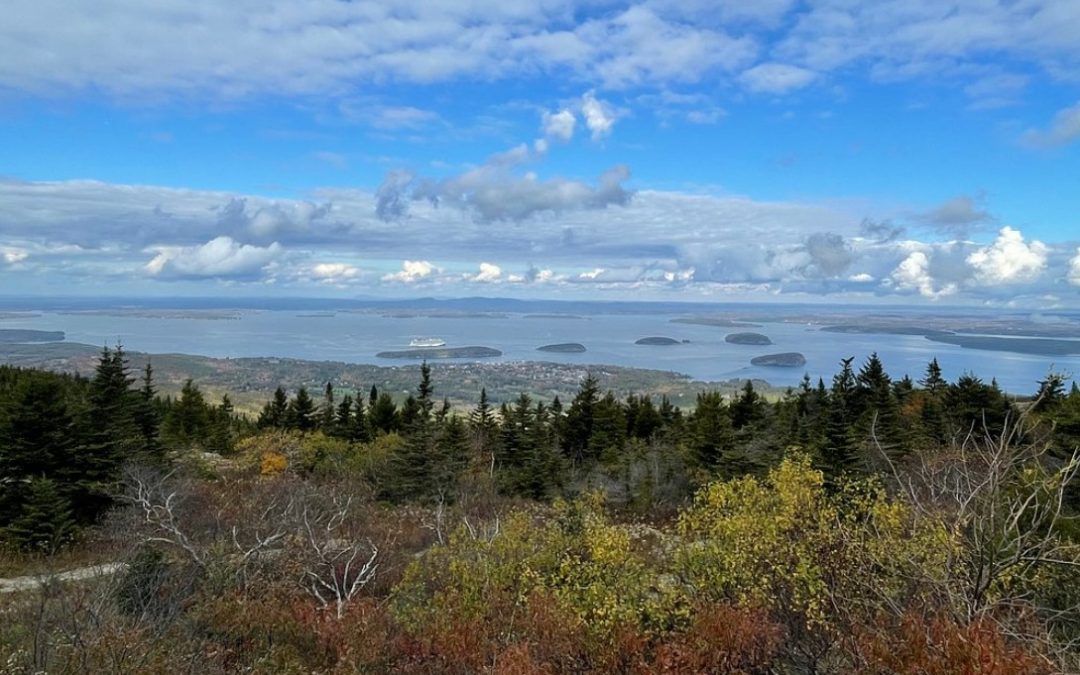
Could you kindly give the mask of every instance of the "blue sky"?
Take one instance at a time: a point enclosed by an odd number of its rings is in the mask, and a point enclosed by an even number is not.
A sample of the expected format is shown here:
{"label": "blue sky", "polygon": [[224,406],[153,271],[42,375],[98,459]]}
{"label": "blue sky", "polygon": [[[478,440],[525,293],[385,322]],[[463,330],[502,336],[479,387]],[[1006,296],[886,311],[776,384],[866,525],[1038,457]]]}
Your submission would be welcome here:
{"label": "blue sky", "polygon": [[140,0],[15,0],[6,5],[0,37],[0,294],[453,296],[486,295],[557,298],[914,302],[1051,308],[1080,306],[1080,2],[999,2],[698,1],[438,0],[400,2]]}

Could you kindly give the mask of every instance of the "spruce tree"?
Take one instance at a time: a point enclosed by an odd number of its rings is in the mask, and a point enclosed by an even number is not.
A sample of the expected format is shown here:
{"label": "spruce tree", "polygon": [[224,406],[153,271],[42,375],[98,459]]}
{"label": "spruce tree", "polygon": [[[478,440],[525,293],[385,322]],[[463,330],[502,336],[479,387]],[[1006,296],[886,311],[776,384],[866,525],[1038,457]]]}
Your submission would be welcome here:
{"label": "spruce tree", "polygon": [[25,550],[33,549],[51,553],[68,541],[74,535],[76,527],[69,500],[54,480],[43,477],[33,477],[28,480],[23,491],[24,495],[19,513],[4,527],[0,530],[0,534],[18,548]]}
{"label": "spruce tree", "polygon": [[565,448],[572,461],[580,464],[587,456],[593,429],[595,408],[599,400],[599,383],[590,372],[584,380],[567,411],[563,440]]}
{"label": "spruce tree", "polygon": [[261,429],[280,429],[285,427],[288,408],[288,400],[286,392],[282,386],[278,386],[275,391],[271,400],[266,403],[260,414],[256,425]]}
{"label": "spruce tree", "polygon": [[305,387],[301,386],[294,397],[289,402],[285,415],[287,427],[303,432],[313,431],[316,427],[318,422],[316,405]]}

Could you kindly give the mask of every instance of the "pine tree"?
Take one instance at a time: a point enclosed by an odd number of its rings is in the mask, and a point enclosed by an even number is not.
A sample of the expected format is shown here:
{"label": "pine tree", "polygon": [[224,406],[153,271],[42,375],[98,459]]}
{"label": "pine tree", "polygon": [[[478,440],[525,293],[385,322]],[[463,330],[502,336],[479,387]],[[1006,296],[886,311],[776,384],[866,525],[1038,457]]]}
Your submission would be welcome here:
{"label": "pine tree", "polygon": [[390,433],[400,428],[400,416],[392,397],[386,392],[377,392],[373,386],[372,391],[376,397],[375,402],[368,407],[369,426],[373,433]]}
{"label": "pine tree", "polygon": [[822,451],[822,468],[831,479],[856,468],[858,459],[852,435],[855,418],[856,379],[852,369],[853,357],[841,360],[841,372],[834,376],[828,399],[828,410],[825,441]]}
{"label": "pine tree", "polygon": [[275,390],[272,400],[267,402],[261,412],[256,425],[261,429],[280,429],[285,427],[286,423],[286,417],[288,410],[288,399],[284,387],[278,386]]}
{"label": "pine tree", "polygon": [[36,549],[51,553],[69,540],[75,534],[75,524],[69,500],[64,496],[61,489],[53,479],[41,477],[32,477],[26,485],[20,511],[1,532],[3,537],[22,550]]}
{"label": "pine tree", "polygon": [[932,395],[939,395],[943,393],[948,383],[942,378],[942,370],[935,356],[928,365],[925,376],[920,382],[922,388]]}
{"label": "pine tree", "polygon": [[143,370],[142,384],[134,411],[135,422],[141,439],[140,454],[142,460],[152,463],[164,463],[164,450],[160,440],[160,416],[158,412],[156,399],[157,395],[153,383],[153,370],[151,364],[148,360]]}
{"label": "pine tree", "polygon": [[700,468],[711,472],[720,469],[725,456],[731,456],[735,440],[729,412],[719,391],[698,393],[696,407],[689,421],[690,429],[690,446],[694,463]]}
{"label": "pine tree", "polygon": [[316,405],[305,387],[301,386],[289,404],[285,415],[287,428],[293,429],[304,432],[314,431],[318,423]]}
{"label": "pine tree", "polygon": [[[90,522],[97,514],[99,485],[97,472],[83,473],[88,460],[86,449],[78,443],[76,422],[65,399],[65,393],[58,380],[51,377],[40,377],[35,374],[19,382],[0,407],[0,523],[10,523],[20,516],[29,497],[28,486],[33,479],[46,478],[54,481],[60,493],[82,511],[84,522]],[[96,462],[89,462],[96,469]]]}
{"label": "pine tree", "polygon": [[738,430],[756,423],[765,416],[765,402],[755,390],[751,380],[746,380],[741,395],[733,401],[730,407],[731,417],[734,428]]}
{"label": "pine tree", "polygon": [[138,455],[140,436],[135,420],[134,409],[138,394],[130,389],[135,380],[129,376],[126,357],[119,344],[114,351],[104,347],[89,390],[89,405],[86,411],[86,420],[81,426],[85,429],[84,456],[78,467],[83,476],[82,484],[86,489],[82,492],[80,501],[72,503],[76,513],[98,514],[110,505],[122,463]]}
{"label": "pine tree", "polygon": [[599,383],[590,372],[581,385],[567,412],[563,439],[565,448],[571,459],[576,463],[581,463],[587,456],[593,429],[595,408],[599,399]]}
{"label": "pine tree", "polygon": [[332,382],[328,381],[325,386],[324,393],[324,401],[320,413],[319,429],[328,436],[336,436],[336,415],[335,394]]}

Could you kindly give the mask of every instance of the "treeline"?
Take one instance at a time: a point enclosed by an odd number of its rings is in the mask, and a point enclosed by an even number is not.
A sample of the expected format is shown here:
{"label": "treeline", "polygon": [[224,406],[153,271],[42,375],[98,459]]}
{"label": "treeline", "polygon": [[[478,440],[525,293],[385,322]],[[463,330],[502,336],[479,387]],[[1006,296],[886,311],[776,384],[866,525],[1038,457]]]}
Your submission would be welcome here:
{"label": "treeline", "polygon": [[[157,395],[150,364],[135,377],[120,347],[104,350],[92,378],[0,366],[0,531],[6,541],[19,547],[56,546],[110,507],[124,464],[166,465],[180,451],[195,449],[228,457],[247,439],[271,432],[295,433],[308,452],[293,468],[307,472],[360,466],[380,498],[390,501],[452,501],[462,476],[486,472],[503,494],[543,501],[597,487],[607,490],[610,500],[642,510],[679,506],[696,487],[712,479],[763,474],[794,447],[806,453],[830,481],[846,474],[871,474],[903,460],[913,449],[944,446],[967,437],[995,437],[1018,412],[1017,404],[996,385],[968,374],[948,383],[934,359],[919,380],[890,378],[875,353],[856,369],[853,359],[844,359],[831,382],[805,380],[773,401],[766,400],[748,381],[739,395],[728,398],[715,391],[700,394],[693,410],[682,411],[667,399],[635,394],[620,400],[588,376],[570,402],[535,400],[524,392],[515,400],[494,405],[482,389],[474,409],[464,414],[436,397],[428,364],[421,365],[418,388],[400,404],[378,388],[339,395],[329,382],[318,401],[302,386],[291,396],[280,386],[254,421],[236,413],[228,397],[211,404],[190,379],[175,398]],[[1080,444],[1080,389],[1065,390],[1065,378],[1052,374],[1044,380],[1030,402],[1061,457]],[[270,458],[269,467],[289,468],[289,449],[248,442]]]}
{"label": "treeline", "polygon": [[827,478],[874,473],[903,460],[916,448],[940,447],[964,440],[996,437],[1024,409],[1032,407],[1061,454],[1080,444],[1080,391],[1075,384],[1067,392],[1063,375],[1050,374],[1025,402],[1018,403],[996,385],[966,373],[953,382],[946,381],[935,358],[920,379],[891,379],[875,353],[856,369],[853,359],[844,359],[830,383],[805,377],[800,385],[769,401],[747,381],[739,395],[729,398],[716,391],[699,394],[694,408],[685,412],[664,397],[633,395],[621,400],[600,390],[597,380],[588,375],[570,402],[535,400],[524,392],[515,400],[494,405],[482,389],[476,407],[465,415],[436,400],[429,365],[421,366],[418,389],[398,406],[389,394],[372,387],[366,398],[347,394],[338,399],[331,383],[318,402],[302,387],[291,399],[281,387],[258,415],[257,429],[320,434],[348,445],[326,445],[320,456],[300,464],[309,471],[323,464],[339,465],[377,440],[390,438],[391,453],[372,476],[385,499],[433,500],[452,497],[453,480],[470,465],[491,472],[503,493],[543,500],[592,486],[604,487],[614,497],[637,502],[680,501],[696,486],[711,479],[763,474],[794,447],[808,454]]}
{"label": "treeline", "polygon": [[199,446],[207,451],[230,453],[237,437],[250,431],[252,425],[234,412],[227,396],[217,405],[207,404],[198,388],[189,380],[177,398],[159,396],[154,387],[152,366],[148,364],[136,378],[132,373],[123,350],[104,348],[92,378],[0,365],[0,538],[17,547],[53,549],[72,538],[80,527],[93,523],[112,505],[119,490],[122,468],[130,464],[164,466],[171,461],[169,450]]}

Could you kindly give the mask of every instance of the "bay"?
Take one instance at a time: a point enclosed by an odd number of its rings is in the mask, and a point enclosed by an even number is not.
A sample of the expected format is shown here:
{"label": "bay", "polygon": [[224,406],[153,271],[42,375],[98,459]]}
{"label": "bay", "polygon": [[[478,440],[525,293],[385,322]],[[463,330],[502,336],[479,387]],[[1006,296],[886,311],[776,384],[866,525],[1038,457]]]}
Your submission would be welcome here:
{"label": "bay", "polygon": [[[43,312],[33,316],[4,319],[0,327],[65,331],[67,341],[98,345],[123,344],[129,351],[194,354],[225,358],[268,356],[388,365],[409,363],[376,358],[377,352],[407,348],[412,338],[439,337],[450,346],[488,346],[502,351],[504,355],[484,361],[550,361],[573,364],[602,364],[675,371],[705,382],[757,377],[778,386],[796,385],[806,372],[815,380],[820,376],[828,383],[843,358],[855,357],[857,364],[876,351],[891,375],[898,378],[907,373],[918,380],[930,359],[937,357],[947,378],[954,379],[967,371],[987,381],[994,378],[1011,393],[1032,394],[1049,371],[1080,373],[1080,357],[1047,358],[1043,356],[966,349],[911,335],[833,333],[820,331],[818,326],[785,322],[764,322],[755,331],[768,335],[774,344],[765,346],[726,344],[725,336],[740,329],[671,322],[672,314],[599,314],[575,318],[508,313],[465,317],[394,314],[354,311],[312,313],[266,310],[240,310],[209,315],[215,318],[170,318],[132,314]],[[801,352],[807,359],[806,367],[789,369],[750,366],[752,357],[781,352]],[[548,353],[535,350],[541,345],[574,341],[586,345],[586,353]],[[636,339],[659,335],[689,342],[666,346],[636,345]]]}

